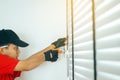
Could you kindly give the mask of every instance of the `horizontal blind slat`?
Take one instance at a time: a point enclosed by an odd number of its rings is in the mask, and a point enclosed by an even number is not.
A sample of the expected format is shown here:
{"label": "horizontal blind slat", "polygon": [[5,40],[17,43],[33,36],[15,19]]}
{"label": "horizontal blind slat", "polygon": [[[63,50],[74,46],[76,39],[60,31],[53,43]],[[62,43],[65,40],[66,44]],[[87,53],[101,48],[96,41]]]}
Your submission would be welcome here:
{"label": "horizontal blind slat", "polygon": [[99,71],[98,74],[98,80],[119,80],[120,78],[120,76],[119,75],[115,75],[111,73],[103,72]]}

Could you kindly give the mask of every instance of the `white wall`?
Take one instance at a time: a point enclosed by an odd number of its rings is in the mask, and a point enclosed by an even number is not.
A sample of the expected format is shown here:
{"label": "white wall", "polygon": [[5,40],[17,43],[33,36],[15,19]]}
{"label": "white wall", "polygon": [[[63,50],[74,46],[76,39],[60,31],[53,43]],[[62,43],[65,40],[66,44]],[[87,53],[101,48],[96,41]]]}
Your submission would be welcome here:
{"label": "white wall", "polygon": [[[0,0],[0,29],[4,29],[3,28],[7,29],[11,29],[15,31],[20,37],[22,39],[26,41],[30,44],[27,48],[21,48],[20,60],[21,59],[25,59],[36,52],[45,48],[46,47],[58,38],[63,37],[66,35],[65,31],[65,0]],[[46,62],[41,65],[37,68],[31,71],[25,72],[23,72],[21,77],[16,79],[19,80],[66,80],[66,59],[62,56],[64,55],[60,55],[60,57],[57,62],[53,63],[49,62]]]}

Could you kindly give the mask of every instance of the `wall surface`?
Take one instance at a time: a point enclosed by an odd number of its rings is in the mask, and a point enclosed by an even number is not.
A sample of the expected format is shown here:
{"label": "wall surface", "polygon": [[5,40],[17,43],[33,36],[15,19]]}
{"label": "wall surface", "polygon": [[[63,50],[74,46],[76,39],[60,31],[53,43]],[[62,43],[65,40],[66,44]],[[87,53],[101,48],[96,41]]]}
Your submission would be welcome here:
{"label": "wall surface", "polygon": [[[65,11],[65,0],[0,0],[0,29],[4,29],[3,28],[7,29],[11,29],[15,31],[20,37],[23,40],[29,43],[30,45],[26,48],[20,48],[21,50],[20,59],[25,59],[27,58],[36,52],[43,49],[52,43],[52,42],[61,37],[63,37],[66,35],[65,31],[65,24],[66,26],[65,19],[66,14]],[[53,62],[46,62],[41,65],[35,69],[31,71],[29,71],[23,72],[21,77],[16,79],[17,80],[66,80],[66,60],[64,57],[64,55],[60,55],[60,57],[57,62],[51,63]]]}

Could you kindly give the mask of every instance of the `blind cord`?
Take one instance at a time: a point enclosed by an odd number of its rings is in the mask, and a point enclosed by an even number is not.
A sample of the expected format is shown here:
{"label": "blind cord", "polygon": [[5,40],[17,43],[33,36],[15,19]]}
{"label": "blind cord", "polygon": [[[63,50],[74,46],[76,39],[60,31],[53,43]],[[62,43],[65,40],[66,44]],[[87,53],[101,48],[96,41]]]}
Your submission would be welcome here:
{"label": "blind cord", "polygon": [[73,13],[74,9],[73,3],[74,5],[73,0],[71,0],[71,22],[72,34],[72,80],[74,80],[74,11]]}
{"label": "blind cord", "polygon": [[94,80],[97,80],[97,68],[96,55],[96,33],[95,29],[96,31],[95,26],[95,4],[94,0],[92,0],[92,18],[93,30],[93,53],[94,65],[93,63],[94,71]]}

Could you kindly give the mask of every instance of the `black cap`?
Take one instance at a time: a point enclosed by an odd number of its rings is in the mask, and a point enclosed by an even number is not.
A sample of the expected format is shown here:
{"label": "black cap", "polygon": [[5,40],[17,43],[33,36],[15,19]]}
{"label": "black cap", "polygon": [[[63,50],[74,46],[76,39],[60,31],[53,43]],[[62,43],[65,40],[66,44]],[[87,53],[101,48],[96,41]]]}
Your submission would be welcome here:
{"label": "black cap", "polygon": [[15,32],[9,29],[5,29],[7,30],[3,29],[1,30],[0,31],[0,46],[3,45],[10,43],[14,44],[20,47],[25,47],[29,45],[29,44],[21,40],[20,39]]}

